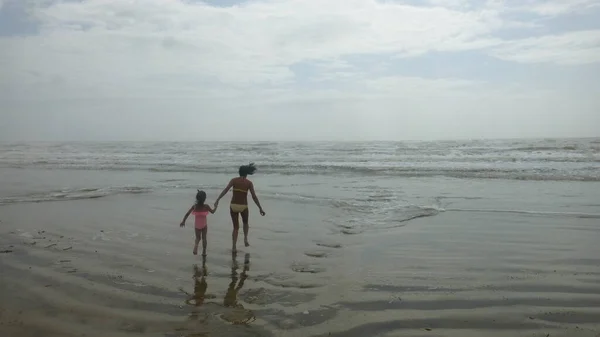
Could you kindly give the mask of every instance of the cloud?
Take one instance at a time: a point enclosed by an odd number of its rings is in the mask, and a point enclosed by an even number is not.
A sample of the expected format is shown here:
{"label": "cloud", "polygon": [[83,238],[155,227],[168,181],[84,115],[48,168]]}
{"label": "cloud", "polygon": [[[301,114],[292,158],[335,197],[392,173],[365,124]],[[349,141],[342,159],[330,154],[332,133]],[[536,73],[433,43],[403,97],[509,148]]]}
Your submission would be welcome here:
{"label": "cloud", "polygon": [[576,65],[596,63],[600,63],[600,30],[593,30],[591,31],[583,31],[571,32],[558,35],[544,36],[519,40],[508,42],[492,51],[491,54],[501,59],[524,63],[554,63],[562,65]]}
{"label": "cloud", "polygon": [[577,12],[581,13],[600,6],[600,3],[596,0],[530,0],[528,1],[524,1],[514,2],[515,10],[530,12],[543,16],[555,16],[567,13]]}
{"label": "cloud", "polygon": [[[81,1],[29,0],[11,3],[26,7],[36,25],[35,34],[0,36],[0,102],[6,102],[14,123],[26,128],[27,124],[15,121],[20,114],[33,116],[38,109],[54,114],[66,113],[81,124],[94,118],[73,117],[78,113],[83,115],[113,110],[141,117],[139,109],[156,118],[170,111],[195,118],[197,109],[217,112],[209,117],[215,131],[227,127],[227,120],[242,110],[254,115],[256,126],[276,121],[281,124],[281,133],[269,133],[274,137],[295,129],[289,123],[309,126],[308,120],[295,115],[312,111],[330,119],[320,132],[326,136],[341,119],[347,129],[372,136],[395,135],[395,130],[378,127],[373,120],[411,125],[397,116],[397,105],[404,111],[421,111],[423,117],[413,125],[440,124],[439,130],[452,121],[448,111],[465,116],[478,116],[483,96],[500,106],[516,98],[525,101],[515,114],[521,114],[528,108],[547,106],[521,97],[525,90],[533,97],[553,102],[589,99],[585,94],[556,96],[556,91],[539,91],[555,85],[547,82],[501,83],[496,81],[500,76],[482,65],[501,59],[518,65],[534,63],[571,68],[599,63],[598,42],[599,30],[574,31],[545,36],[530,36],[556,16],[582,12],[597,5],[597,1],[584,0],[474,1],[469,0],[387,1],[363,0],[270,0],[243,2],[234,6],[218,7],[202,2],[175,0],[97,0]],[[406,61],[437,57],[436,68],[453,70],[459,66],[449,61],[452,54],[470,59],[470,72],[446,71],[443,76],[427,67],[399,70]],[[548,19],[533,23],[518,17],[514,13],[527,13]],[[489,107],[489,120],[502,120],[501,108]],[[527,38],[508,40],[502,34],[516,29]],[[485,69],[487,76],[468,77]],[[523,86],[518,92],[512,89],[514,84]],[[241,128],[237,135],[249,135]],[[369,125],[369,131],[356,126]],[[462,133],[443,131],[453,135]]]}
{"label": "cloud", "polygon": [[120,83],[143,81],[152,82],[147,77],[179,78],[195,74],[201,79],[212,80],[231,85],[243,85],[284,83],[294,78],[288,67],[299,62],[314,60],[333,60],[347,55],[388,53],[405,57],[414,56],[436,50],[451,51],[477,49],[498,43],[487,37],[492,30],[501,28],[502,24],[492,13],[464,13],[441,8],[423,8],[400,4],[390,4],[367,1],[332,0],[325,2],[313,0],[292,1],[254,2],[234,7],[218,8],[199,3],[151,0],[125,2],[113,1],[64,2],[36,8],[34,13],[42,28],[40,36],[2,41],[2,48],[11,51],[9,68],[22,73],[33,71],[71,83],[83,80],[88,84],[107,85],[118,68]]}

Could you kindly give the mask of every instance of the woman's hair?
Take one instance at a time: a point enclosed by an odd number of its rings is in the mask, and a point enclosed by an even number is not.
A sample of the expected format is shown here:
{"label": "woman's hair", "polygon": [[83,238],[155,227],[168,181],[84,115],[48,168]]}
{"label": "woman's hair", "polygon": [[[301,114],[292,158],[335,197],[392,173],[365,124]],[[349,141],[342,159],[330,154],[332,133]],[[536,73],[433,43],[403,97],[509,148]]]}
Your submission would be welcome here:
{"label": "woman's hair", "polygon": [[196,200],[196,205],[204,205],[204,204],[206,200],[206,194],[204,191],[198,190],[197,189]]}
{"label": "woman's hair", "polygon": [[249,175],[253,175],[255,173],[256,169],[253,162],[249,164],[240,166],[239,171],[239,175],[243,177],[245,177]]}

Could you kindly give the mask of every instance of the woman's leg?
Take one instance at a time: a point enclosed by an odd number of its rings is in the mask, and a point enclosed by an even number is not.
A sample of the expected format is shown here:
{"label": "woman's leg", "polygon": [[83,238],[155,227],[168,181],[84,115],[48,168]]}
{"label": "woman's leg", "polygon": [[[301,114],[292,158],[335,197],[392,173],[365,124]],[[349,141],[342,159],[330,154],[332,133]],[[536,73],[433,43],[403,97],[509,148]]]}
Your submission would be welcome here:
{"label": "woman's leg", "polygon": [[234,211],[230,209],[230,213],[233,225],[232,238],[232,252],[236,252],[237,251],[236,247],[238,235],[239,227],[239,217],[238,212],[234,212]]}
{"label": "woman's leg", "polygon": [[206,256],[207,244],[207,227],[204,227],[202,230],[202,248],[203,252],[202,255],[205,256]]}
{"label": "woman's leg", "polygon": [[246,208],[245,210],[241,212],[241,213],[243,224],[244,242],[246,247],[250,246],[249,245],[248,241],[249,223],[249,208]]}
{"label": "woman's leg", "polygon": [[195,242],[193,252],[194,255],[197,255],[199,242],[200,242],[202,233],[200,229],[195,228]]}

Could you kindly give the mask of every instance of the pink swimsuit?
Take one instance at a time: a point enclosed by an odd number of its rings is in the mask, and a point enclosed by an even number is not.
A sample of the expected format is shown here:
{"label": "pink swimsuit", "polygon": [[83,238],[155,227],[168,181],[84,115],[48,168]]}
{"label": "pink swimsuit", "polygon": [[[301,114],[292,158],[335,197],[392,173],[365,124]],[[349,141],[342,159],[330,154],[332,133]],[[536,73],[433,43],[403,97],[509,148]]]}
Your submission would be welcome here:
{"label": "pink swimsuit", "polygon": [[192,213],[195,217],[195,228],[198,229],[202,229],[206,227],[207,227],[207,216],[209,212],[210,211],[198,211],[194,210]]}

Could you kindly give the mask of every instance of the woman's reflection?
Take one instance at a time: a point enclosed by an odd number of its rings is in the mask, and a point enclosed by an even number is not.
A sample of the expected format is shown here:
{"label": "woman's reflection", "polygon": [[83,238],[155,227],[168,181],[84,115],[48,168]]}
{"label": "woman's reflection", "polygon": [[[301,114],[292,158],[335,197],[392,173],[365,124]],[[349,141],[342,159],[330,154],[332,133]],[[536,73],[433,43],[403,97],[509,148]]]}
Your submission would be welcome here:
{"label": "woman's reflection", "polygon": [[246,252],[244,259],[244,265],[243,270],[240,275],[239,280],[237,271],[239,268],[236,257],[237,257],[234,252],[232,255],[231,280],[227,292],[224,298],[224,302],[223,303],[225,307],[238,307],[243,308],[243,306],[237,302],[237,295],[239,291],[243,286],[244,282],[247,277],[247,272],[249,271],[250,261],[250,254]]}

